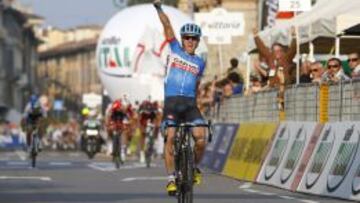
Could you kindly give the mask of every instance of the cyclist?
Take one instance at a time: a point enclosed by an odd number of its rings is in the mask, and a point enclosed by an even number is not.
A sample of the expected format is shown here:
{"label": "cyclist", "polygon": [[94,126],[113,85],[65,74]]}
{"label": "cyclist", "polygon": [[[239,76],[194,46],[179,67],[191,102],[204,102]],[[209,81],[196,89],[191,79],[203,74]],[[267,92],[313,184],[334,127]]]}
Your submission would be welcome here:
{"label": "cyclist", "polygon": [[146,130],[148,123],[149,122],[150,122],[155,125],[155,121],[158,113],[158,110],[156,104],[157,103],[153,103],[148,100],[144,100],[140,105],[139,110],[138,108],[139,118],[139,123],[141,135],[140,144],[140,162],[143,163],[145,162],[145,151],[144,153],[146,134]]}
{"label": "cyclist", "polygon": [[[205,68],[205,61],[194,53],[199,44],[201,33],[201,29],[197,24],[189,23],[182,26],[180,31],[181,37],[181,46],[176,38],[172,26],[168,17],[162,9],[160,0],[154,0],[154,5],[164,29],[165,36],[170,44],[171,53],[168,58],[167,73],[165,80],[165,97],[163,117],[163,124],[169,123],[170,124],[184,122],[190,122],[203,124],[204,120],[196,104],[196,93],[200,80]],[[177,190],[175,182],[174,165],[173,142],[175,134],[175,128],[168,128],[165,136],[165,164],[169,177],[168,179],[167,190],[169,194],[173,194]],[[197,127],[193,129],[193,134],[195,141],[195,163],[194,180],[196,184],[200,184],[201,178],[201,173],[197,166],[201,162],[205,147],[205,128],[201,127]]]}
{"label": "cyclist", "polygon": [[[28,149],[29,151],[32,140],[31,133],[32,135],[33,130],[37,128],[39,131],[39,135],[40,141],[42,137],[42,133],[40,129],[40,122],[42,118],[46,118],[47,116],[45,109],[41,106],[39,99],[39,98],[36,94],[32,94],[34,95],[31,95],[28,103],[26,104],[23,117],[23,122],[26,128],[26,140]],[[41,150],[41,141],[39,144],[39,150]]]}
{"label": "cyclist", "polygon": [[112,103],[110,108],[107,113],[106,121],[107,131],[110,138],[112,138],[113,134],[113,130],[115,130],[116,129],[122,131],[121,140],[122,138],[121,154],[122,160],[124,160],[125,162],[126,157],[126,153],[127,142],[128,140],[126,135],[128,130],[129,120],[127,113],[128,111],[128,107],[124,105],[120,99],[116,100]]}

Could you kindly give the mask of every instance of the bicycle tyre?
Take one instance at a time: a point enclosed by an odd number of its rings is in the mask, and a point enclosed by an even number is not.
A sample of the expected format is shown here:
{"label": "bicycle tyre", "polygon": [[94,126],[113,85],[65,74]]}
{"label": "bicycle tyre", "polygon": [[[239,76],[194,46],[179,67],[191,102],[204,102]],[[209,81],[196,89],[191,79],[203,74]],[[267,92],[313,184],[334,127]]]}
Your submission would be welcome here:
{"label": "bicycle tyre", "polygon": [[114,133],[113,134],[113,160],[115,164],[115,166],[118,170],[119,169],[122,161],[121,158],[121,142],[120,135],[116,132]]}
{"label": "bicycle tyre", "polygon": [[146,151],[145,152],[146,167],[149,168],[151,167],[151,164],[153,152],[153,137],[150,132],[150,134],[147,135]]}
{"label": "bicycle tyre", "polygon": [[32,136],[32,140],[31,153],[30,151],[31,155],[31,165],[34,169],[36,166],[36,160],[38,151],[37,146],[38,148],[37,138],[38,140],[36,133],[33,133]]}
{"label": "bicycle tyre", "polygon": [[185,162],[186,174],[184,188],[184,203],[192,203],[193,201],[193,191],[194,173],[193,154],[193,153],[191,148],[189,144],[185,150]]}

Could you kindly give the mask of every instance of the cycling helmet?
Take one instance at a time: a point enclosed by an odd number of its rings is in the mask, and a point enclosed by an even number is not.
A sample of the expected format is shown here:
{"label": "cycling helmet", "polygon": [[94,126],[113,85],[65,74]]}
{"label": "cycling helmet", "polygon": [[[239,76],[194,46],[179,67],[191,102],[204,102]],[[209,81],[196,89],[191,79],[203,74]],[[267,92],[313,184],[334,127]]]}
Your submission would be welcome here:
{"label": "cycling helmet", "polygon": [[121,100],[115,100],[112,105],[111,109],[117,111],[121,109],[122,108],[122,104]]}
{"label": "cycling helmet", "polygon": [[201,29],[199,26],[193,23],[190,23],[183,25],[181,28],[180,32],[181,36],[190,36],[201,37],[202,34]]}

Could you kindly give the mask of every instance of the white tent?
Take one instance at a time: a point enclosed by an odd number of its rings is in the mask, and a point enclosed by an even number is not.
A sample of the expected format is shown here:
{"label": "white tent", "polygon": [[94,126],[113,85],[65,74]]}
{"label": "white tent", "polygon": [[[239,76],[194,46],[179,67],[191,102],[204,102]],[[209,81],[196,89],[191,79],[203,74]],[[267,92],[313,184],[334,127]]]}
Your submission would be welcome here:
{"label": "white tent", "polygon": [[[340,35],[341,35],[344,30],[360,23],[360,0],[318,0],[316,4],[313,7],[311,11],[305,12],[297,16],[290,20],[278,22],[276,26],[258,33],[268,47],[275,42],[279,42],[283,44],[288,44],[290,40],[288,32],[291,26],[299,27],[299,33],[300,43],[303,44],[312,41],[320,46],[325,45],[333,46],[335,43],[335,38]],[[248,47],[248,52],[254,51],[256,48],[252,35],[249,40]],[[323,50],[317,50],[320,52],[325,51]],[[329,51],[327,47],[325,50]],[[324,38],[328,38],[325,41]]]}

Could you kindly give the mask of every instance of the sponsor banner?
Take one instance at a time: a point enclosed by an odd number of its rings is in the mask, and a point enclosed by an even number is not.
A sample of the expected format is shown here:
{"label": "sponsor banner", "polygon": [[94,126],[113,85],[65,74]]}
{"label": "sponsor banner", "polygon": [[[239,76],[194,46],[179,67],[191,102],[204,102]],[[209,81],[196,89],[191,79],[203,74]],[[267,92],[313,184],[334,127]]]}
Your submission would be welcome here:
{"label": "sponsor banner", "polygon": [[17,135],[13,135],[9,136],[0,135],[0,149],[5,149],[20,148],[25,146],[25,138],[23,138]]}
{"label": "sponsor banner", "polygon": [[242,180],[251,181],[255,181],[256,178],[261,167],[261,165],[266,155],[269,145],[277,127],[277,123],[247,123],[245,124],[241,124],[234,141],[232,146],[223,171],[223,174],[232,177]]}
{"label": "sponsor banner", "polygon": [[209,168],[217,172],[221,172],[222,171],[225,164],[226,159],[228,155],[232,144],[239,125],[237,124],[226,124],[228,125],[224,125],[224,128],[221,135],[218,140],[217,144],[214,151],[212,162]]}
{"label": "sponsor banner", "polygon": [[360,199],[355,190],[358,186],[357,177],[359,177],[358,170],[360,159],[359,147],[360,141],[360,127],[359,123],[351,122],[339,122],[335,123],[330,123],[326,124],[321,134],[319,142],[318,142],[298,188],[298,191],[335,197],[360,200]]}
{"label": "sponsor banner", "polygon": [[225,126],[225,124],[216,124],[214,125],[213,126],[213,135],[212,142],[208,143],[202,160],[200,164],[201,167],[206,168],[210,168],[210,167],[212,164],[215,150],[223,133],[223,130]]}
{"label": "sponsor banner", "polygon": [[257,182],[268,184],[287,189],[290,189],[293,181],[299,168],[302,158],[305,153],[307,147],[311,140],[311,138],[316,127],[316,123],[312,122],[286,122],[281,124],[276,133],[275,139],[264,163],[257,179]]}

